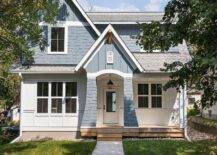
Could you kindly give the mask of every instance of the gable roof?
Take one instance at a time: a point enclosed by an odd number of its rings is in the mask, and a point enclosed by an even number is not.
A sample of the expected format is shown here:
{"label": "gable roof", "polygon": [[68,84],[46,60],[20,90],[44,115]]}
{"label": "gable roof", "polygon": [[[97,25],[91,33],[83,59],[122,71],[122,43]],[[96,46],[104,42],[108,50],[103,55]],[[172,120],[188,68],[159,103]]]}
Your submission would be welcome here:
{"label": "gable roof", "polygon": [[164,15],[164,12],[87,12],[87,14],[90,18],[94,24],[100,24],[113,23],[111,24],[120,23],[133,23],[131,24],[144,23],[154,21],[161,21]]}
{"label": "gable roof", "polygon": [[81,6],[77,1],[78,0],[72,0],[72,1],[76,7],[77,7],[80,12],[90,25],[96,33],[99,37],[101,33],[100,32],[94,24],[86,13]]}
{"label": "gable roof", "polygon": [[141,72],[145,71],[144,70],[137,60],[127,47],[123,41],[114,29],[112,25],[108,25],[107,27],[101,35],[96,41],[90,49],[82,59],[76,67],[75,70],[78,71],[81,67],[85,66],[88,61],[92,55],[93,55],[96,50],[96,49],[102,42],[106,35],[106,34],[111,32],[114,36],[114,37],[122,48],[124,49],[125,53],[129,58],[130,59],[131,59],[134,64],[138,69]]}

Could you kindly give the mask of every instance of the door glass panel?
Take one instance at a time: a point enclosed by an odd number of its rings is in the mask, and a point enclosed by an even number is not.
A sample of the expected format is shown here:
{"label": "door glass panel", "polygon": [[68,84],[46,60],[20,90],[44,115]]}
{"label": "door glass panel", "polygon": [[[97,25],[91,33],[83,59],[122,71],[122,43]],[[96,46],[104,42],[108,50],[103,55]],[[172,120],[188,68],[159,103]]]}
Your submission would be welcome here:
{"label": "door glass panel", "polygon": [[106,92],[106,112],[116,112],[116,92]]}

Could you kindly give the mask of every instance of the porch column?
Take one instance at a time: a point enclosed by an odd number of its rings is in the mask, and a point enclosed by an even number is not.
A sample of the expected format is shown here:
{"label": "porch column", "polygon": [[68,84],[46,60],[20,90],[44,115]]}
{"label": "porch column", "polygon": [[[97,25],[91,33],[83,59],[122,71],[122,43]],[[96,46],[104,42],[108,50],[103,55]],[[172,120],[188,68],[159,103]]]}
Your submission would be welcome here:
{"label": "porch column", "polygon": [[86,98],[86,105],[85,105],[83,117],[82,122],[82,126],[85,127],[94,127],[96,126],[97,110],[97,90],[96,77],[92,77],[87,74],[87,81]]}
{"label": "porch column", "polygon": [[133,127],[137,127],[138,125],[138,123],[135,111],[133,99],[133,86],[132,77],[125,77],[124,80],[124,126]]}
{"label": "porch column", "polygon": [[183,88],[180,87],[179,100],[179,108],[180,124],[180,128],[185,128],[187,125],[187,103],[188,105],[187,98],[187,93],[186,86]]}

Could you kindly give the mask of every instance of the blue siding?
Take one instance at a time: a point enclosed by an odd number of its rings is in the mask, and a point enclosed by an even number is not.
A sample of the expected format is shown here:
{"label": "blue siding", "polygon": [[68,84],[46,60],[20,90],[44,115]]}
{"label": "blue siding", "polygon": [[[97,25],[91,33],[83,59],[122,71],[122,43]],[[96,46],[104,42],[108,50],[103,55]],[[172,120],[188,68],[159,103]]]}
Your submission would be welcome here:
{"label": "blue siding", "polygon": [[58,14],[57,20],[62,21],[75,21],[86,22],[85,18],[84,18],[80,12],[72,2],[71,0],[60,0],[61,6],[60,5],[59,16]]}
{"label": "blue siding", "polygon": [[[106,69],[113,69],[121,71],[125,73],[132,73],[134,69],[133,69],[129,63],[125,58],[125,57],[117,46],[117,45],[113,43],[114,44],[104,44],[101,48],[88,65],[86,69],[88,73],[89,72],[95,72]],[[106,59],[107,50],[108,51],[113,51],[114,57],[114,63],[112,64],[107,64]]]}
{"label": "blue siding", "polygon": [[[68,27],[68,37],[68,54],[62,55],[56,55],[52,54],[52,55],[47,54],[47,50],[46,50],[43,52],[41,51],[37,48],[35,48],[36,52],[34,56],[35,64],[78,64],[79,62],[86,53],[90,48],[95,41],[96,37],[95,33],[90,26],[80,27],[82,26],[70,26],[72,27]],[[45,35],[45,38],[49,38],[46,36],[47,34],[47,27],[45,27],[44,30],[46,30]]]}
{"label": "blue siding", "polygon": [[[138,25],[113,25],[114,28],[130,50],[132,52],[140,52],[141,47],[136,43],[137,41],[137,39],[136,38],[139,33],[140,32],[139,27]],[[174,47],[171,47],[168,52],[179,52],[178,46]],[[107,25],[97,25],[97,27],[101,32],[105,29]]]}

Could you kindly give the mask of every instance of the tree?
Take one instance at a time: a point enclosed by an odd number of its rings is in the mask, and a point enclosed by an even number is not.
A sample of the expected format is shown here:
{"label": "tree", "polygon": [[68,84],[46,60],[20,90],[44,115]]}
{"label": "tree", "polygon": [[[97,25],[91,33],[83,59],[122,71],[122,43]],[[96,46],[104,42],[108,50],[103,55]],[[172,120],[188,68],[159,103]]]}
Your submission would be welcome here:
{"label": "tree", "polygon": [[49,23],[54,23],[56,18],[55,18],[58,14],[59,0],[1,0],[0,3],[0,101],[3,102],[9,103],[15,100],[16,97],[19,92],[17,89],[19,85],[19,78],[15,75],[11,75],[9,72],[10,68],[13,64],[20,63],[27,65],[30,65],[34,62],[33,57],[34,52],[31,48],[32,45],[38,45],[42,49],[46,46],[46,42],[44,41],[43,36],[42,30],[39,24],[42,21]]}
{"label": "tree", "polygon": [[203,92],[202,98],[201,100],[202,108],[208,108],[214,105],[217,101],[217,0],[170,0],[165,8],[165,12],[162,21],[157,22],[153,22],[150,24],[142,24],[141,27],[142,31],[142,35],[138,36],[138,43],[145,49],[151,52],[155,49],[161,49],[162,52],[168,50],[172,46],[176,46],[182,43],[184,39],[186,41],[190,50],[191,59],[188,63],[174,62],[170,64],[165,63],[165,68],[161,69],[164,71],[171,72],[170,76],[171,80],[163,87],[166,89],[171,88],[175,88],[184,87],[185,84],[190,88],[199,90]]}

